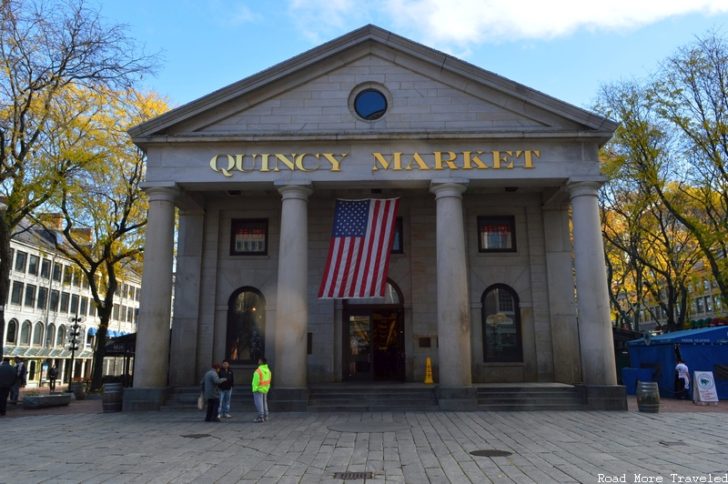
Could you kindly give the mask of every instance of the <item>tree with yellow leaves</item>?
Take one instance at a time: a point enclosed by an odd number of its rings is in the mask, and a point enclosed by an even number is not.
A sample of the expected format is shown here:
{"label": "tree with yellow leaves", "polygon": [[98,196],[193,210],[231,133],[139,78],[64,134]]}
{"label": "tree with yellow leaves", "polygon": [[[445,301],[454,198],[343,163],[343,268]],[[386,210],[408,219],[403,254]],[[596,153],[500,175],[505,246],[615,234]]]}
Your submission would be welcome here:
{"label": "tree with yellow leaves", "polygon": [[167,110],[167,104],[155,94],[143,94],[133,90],[118,91],[100,90],[74,93],[72,99],[84,99],[85,111],[69,121],[66,139],[57,141],[52,145],[89,154],[88,160],[65,178],[59,187],[59,193],[51,200],[63,216],[63,243],[58,245],[58,250],[76,264],[88,282],[100,322],[96,335],[92,376],[92,391],[101,387],[106,338],[119,282],[130,272],[140,273],[147,211],[147,202],[140,185],[144,178],[145,156],[131,141],[126,133],[127,129]]}

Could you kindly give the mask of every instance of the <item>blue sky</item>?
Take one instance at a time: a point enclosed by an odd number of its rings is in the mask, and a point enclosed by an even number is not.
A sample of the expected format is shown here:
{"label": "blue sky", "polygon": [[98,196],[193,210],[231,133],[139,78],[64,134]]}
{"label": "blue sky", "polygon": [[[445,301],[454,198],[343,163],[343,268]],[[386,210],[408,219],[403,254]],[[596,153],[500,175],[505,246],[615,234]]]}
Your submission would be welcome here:
{"label": "blue sky", "polygon": [[166,97],[174,108],[273,65],[368,23],[372,23],[580,107],[591,108],[601,86],[622,80],[643,79],[656,71],[660,62],[679,48],[712,30],[728,38],[728,0],[611,0],[608,4],[581,0],[341,0],[87,0],[93,6],[97,6],[107,22],[126,24],[130,35],[150,53],[161,53],[156,75],[145,80],[145,87]]}

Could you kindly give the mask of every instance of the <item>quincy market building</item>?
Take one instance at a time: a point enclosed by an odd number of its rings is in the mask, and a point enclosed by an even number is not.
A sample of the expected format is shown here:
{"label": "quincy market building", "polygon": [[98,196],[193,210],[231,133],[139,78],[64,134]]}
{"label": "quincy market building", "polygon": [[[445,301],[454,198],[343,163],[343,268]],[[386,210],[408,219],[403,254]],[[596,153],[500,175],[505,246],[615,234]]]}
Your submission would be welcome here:
{"label": "quincy market building", "polygon": [[[169,387],[195,386],[212,362],[227,358],[244,373],[264,354],[274,367],[275,398],[304,407],[309,385],[327,382],[422,382],[430,356],[441,408],[471,408],[475,383],[557,382],[584,385],[591,406],[604,408],[624,406],[623,389],[617,386],[597,197],[601,182],[597,149],[610,139],[616,125],[606,119],[379,28],[366,26],[133,128],[129,133],[148,156],[146,187],[150,205],[133,389],[124,394],[126,408],[159,408]],[[327,257],[336,199],[395,198],[399,198],[399,210],[384,299],[319,299],[317,295]],[[175,208],[179,215],[172,329],[170,333]]]}

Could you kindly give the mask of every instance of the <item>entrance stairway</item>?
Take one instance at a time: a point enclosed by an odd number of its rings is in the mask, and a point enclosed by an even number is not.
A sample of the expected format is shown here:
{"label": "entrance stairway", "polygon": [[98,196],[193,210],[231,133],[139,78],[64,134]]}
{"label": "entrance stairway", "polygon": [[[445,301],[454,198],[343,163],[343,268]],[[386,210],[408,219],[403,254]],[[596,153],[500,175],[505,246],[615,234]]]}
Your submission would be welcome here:
{"label": "entrance stairway", "polygon": [[[381,411],[439,411],[436,386],[408,382],[401,383],[372,384],[342,383],[318,384],[309,386],[309,397],[307,410],[313,412],[358,412]],[[477,409],[481,411],[526,411],[557,410],[561,411],[588,410],[585,400],[579,389],[573,386],[555,383],[518,383],[516,384],[476,384],[477,396]],[[165,405],[167,409],[195,408],[200,386],[174,387]],[[253,400],[249,385],[235,386],[231,403],[232,413],[249,412],[254,413]],[[275,389],[273,389],[269,401],[272,411],[275,407]]]}
{"label": "entrance stairway", "polygon": [[439,409],[434,387],[416,383],[366,384],[337,383],[325,385],[314,385],[309,388],[309,395],[308,410],[316,412],[332,412],[336,411],[355,412],[378,411],[404,411],[409,410],[434,411]]}
{"label": "entrance stairway", "polygon": [[587,410],[586,400],[575,386],[555,383],[520,383],[518,384],[478,384],[477,389],[478,409],[485,411],[528,411],[551,410],[567,411],[574,410]]}

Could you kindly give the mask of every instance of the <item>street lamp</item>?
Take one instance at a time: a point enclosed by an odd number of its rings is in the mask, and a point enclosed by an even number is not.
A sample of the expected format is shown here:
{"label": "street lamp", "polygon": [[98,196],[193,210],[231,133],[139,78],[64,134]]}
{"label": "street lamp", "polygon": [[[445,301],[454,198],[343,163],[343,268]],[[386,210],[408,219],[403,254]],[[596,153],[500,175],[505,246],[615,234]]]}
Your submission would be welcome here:
{"label": "street lamp", "polygon": [[68,340],[68,348],[71,352],[70,369],[68,373],[68,384],[71,385],[74,368],[74,363],[75,353],[79,348],[81,329],[79,323],[83,321],[83,318],[79,317],[77,312],[76,316],[68,319],[73,324],[70,328]]}

